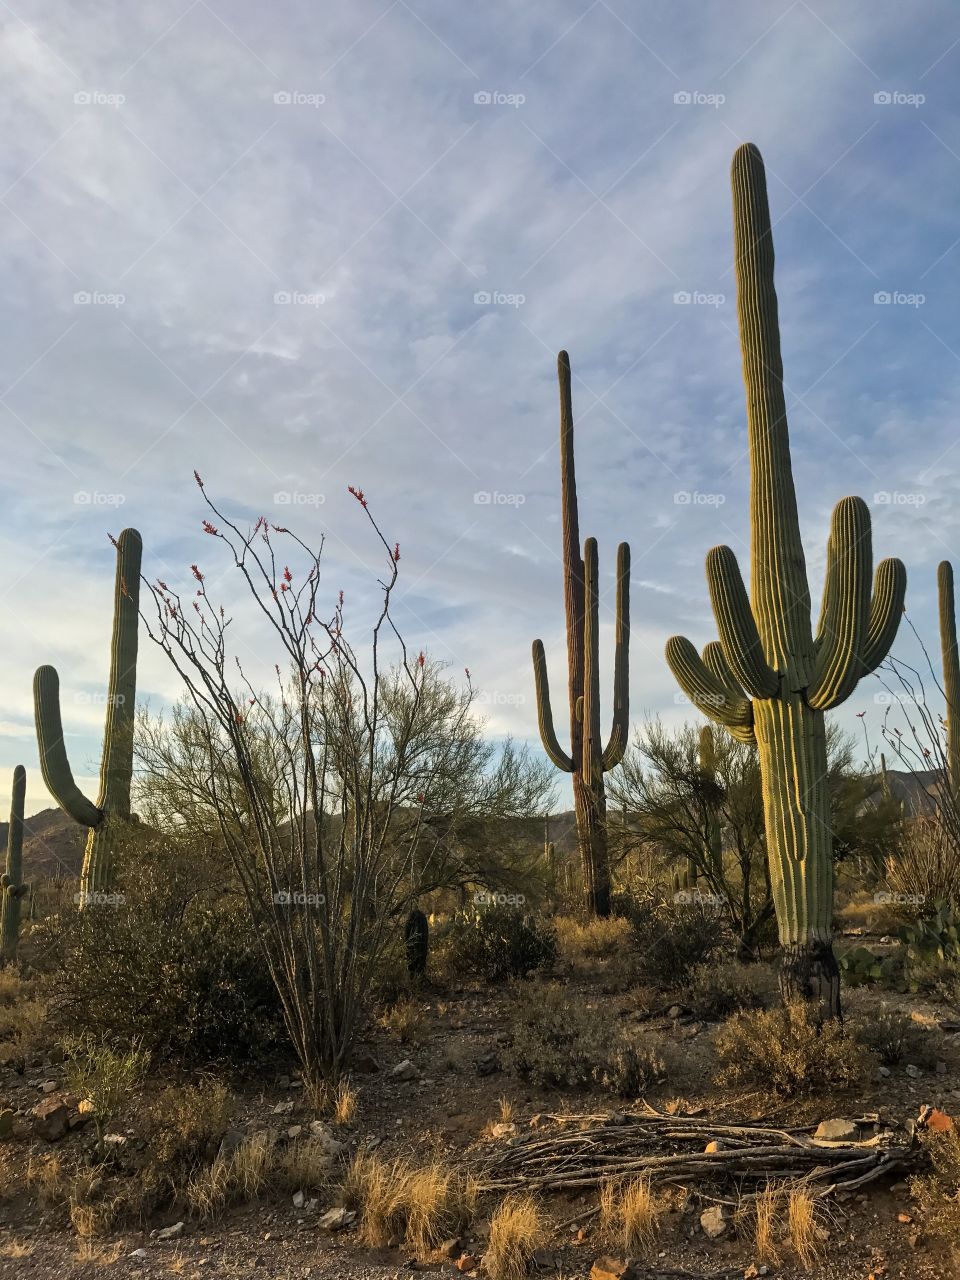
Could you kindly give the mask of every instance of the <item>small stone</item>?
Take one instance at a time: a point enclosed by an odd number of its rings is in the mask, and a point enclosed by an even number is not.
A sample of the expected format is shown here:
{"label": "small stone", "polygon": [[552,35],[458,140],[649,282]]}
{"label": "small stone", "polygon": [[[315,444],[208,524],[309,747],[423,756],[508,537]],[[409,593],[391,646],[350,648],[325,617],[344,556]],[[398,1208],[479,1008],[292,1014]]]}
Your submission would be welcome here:
{"label": "small stone", "polygon": [[55,1098],[51,1097],[43,1100],[34,1107],[32,1112],[34,1133],[48,1142],[58,1141],[64,1137],[69,1127],[69,1110],[63,1102]]}
{"label": "small stone", "polygon": [[632,1260],[626,1260],[608,1256],[597,1257],[593,1264],[590,1274],[590,1280],[640,1280],[641,1274],[636,1263]]}
{"label": "small stone", "polygon": [[715,1205],[700,1213],[700,1227],[709,1239],[718,1239],[727,1234],[729,1214],[725,1207],[721,1205]]}
{"label": "small stone", "polygon": [[54,1080],[48,1079],[41,1082],[38,1087],[43,1094],[52,1094],[57,1088],[57,1082]]}
{"label": "small stone", "polygon": [[13,1131],[14,1125],[15,1114],[13,1110],[9,1108],[5,1108],[0,1111],[0,1139],[4,1139],[10,1137]]}
{"label": "small stone", "polygon": [[329,1125],[320,1120],[314,1120],[310,1126],[311,1136],[323,1150],[324,1154],[332,1158],[336,1158],[343,1154],[346,1149],[346,1145],[337,1139]]}
{"label": "small stone", "polygon": [[392,1068],[390,1075],[391,1078],[398,1081],[405,1082],[416,1080],[420,1074],[414,1063],[409,1059],[405,1059]]}
{"label": "small stone", "polygon": [[352,1224],[356,1217],[356,1212],[348,1210],[342,1207],[338,1207],[329,1210],[318,1219],[318,1226],[322,1231],[337,1232],[345,1229]]}
{"label": "small stone", "polygon": [[860,1134],[859,1126],[855,1122],[845,1119],[831,1119],[820,1123],[814,1135],[815,1140],[840,1143],[859,1142]]}
{"label": "small stone", "polygon": [[670,1007],[667,1013],[668,1017],[675,1020],[679,1018],[682,1012],[681,1008],[677,1004]]}
{"label": "small stone", "polygon": [[937,1074],[943,1075],[947,1074],[948,1067],[946,1061],[937,1061],[935,1067]]}
{"label": "small stone", "polygon": [[470,1272],[476,1269],[478,1265],[478,1259],[469,1253],[465,1253],[460,1257],[456,1263],[457,1270],[464,1273]]}
{"label": "small stone", "polygon": [[351,1063],[352,1070],[356,1073],[361,1074],[374,1074],[380,1070],[380,1064],[372,1053],[366,1052],[355,1055]]}
{"label": "small stone", "polygon": [[293,1206],[297,1209],[301,1209],[304,1207],[306,1199],[305,1194],[302,1190],[298,1190],[293,1194],[292,1199]]}
{"label": "small stone", "polygon": [[911,1224],[913,1220],[912,1216],[902,1212],[897,1214],[897,1221],[902,1224]]}
{"label": "small stone", "polygon": [[908,1077],[913,1078],[918,1078],[921,1074],[920,1069],[914,1064],[906,1064],[905,1071]]}
{"label": "small stone", "polygon": [[149,1255],[147,1249],[140,1247],[131,1252],[128,1257],[142,1260],[148,1258]]}
{"label": "small stone", "polygon": [[290,1114],[294,1109],[295,1104],[293,1100],[278,1103],[273,1109],[273,1114],[277,1115]]}
{"label": "small stone", "polygon": [[891,1068],[882,1065],[877,1068],[877,1074],[880,1079],[886,1079],[891,1077]]}
{"label": "small stone", "polygon": [[282,1089],[286,1089],[290,1088],[291,1082],[289,1075],[281,1075],[277,1081],[277,1086]]}
{"label": "small stone", "polygon": [[490,1130],[492,1138],[497,1139],[509,1136],[516,1132],[516,1123],[499,1122],[494,1124]]}
{"label": "small stone", "polygon": [[217,1159],[221,1161],[229,1160],[235,1153],[244,1140],[244,1135],[240,1130],[233,1128],[228,1128],[222,1139],[218,1150]]}
{"label": "small stone", "polygon": [[287,1128],[286,1135],[288,1139],[293,1140],[298,1139],[302,1134],[304,1130],[302,1125],[294,1125]]}
{"label": "small stone", "polygon": [[166,1241],[176,1239],[183,1235],[185,1228],[185,1224],[183,1220],[152,1233],[153,1237],[159,1241]]}

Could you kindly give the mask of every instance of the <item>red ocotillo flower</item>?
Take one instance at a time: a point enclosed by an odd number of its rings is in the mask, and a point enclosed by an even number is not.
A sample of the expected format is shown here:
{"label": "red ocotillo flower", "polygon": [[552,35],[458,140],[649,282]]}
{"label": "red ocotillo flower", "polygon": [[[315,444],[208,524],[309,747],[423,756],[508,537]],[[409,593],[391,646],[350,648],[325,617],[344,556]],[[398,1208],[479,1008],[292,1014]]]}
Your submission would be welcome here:
{"label": "red ocotillo flower", "polygon": [[422,669],[425,664],[425,653],[421,650],[418,655],[417,662],[418,666]]}
{"label": "red ocotillo flower", "polygon": [[192,564],[191,568],[193,575],[197,581],[202,582],[204,579],[203,575],[196,564]]}
{"label": "red ocotillo flower", "polygon": [[202,523],[202,527],[204,532],[210,535],[217,535],[218,530],[210,521],[205,519]]}
{"label": "red ocotillo flower", "polygon": [[395,563],[399,562],[400,556],[399,544],[396,543],[393,550],[392,557]]}
{"label": "red ocotillo flower", "polygon": [[108,538],[112,545],[116,548],[118,548],[118,543],[116,539],[112,534],[108,533]]}
{"label": "red ocotillo flower", "polygon": [[273,531],[284,534],[289,533],[289,529],[286,527],[277,525],[273,525]]}
{"label": "red ocotillo flower", "polygon": [[288,583],[292,582],[292,574],[290,568],[285,566],[283,573],[283,579]]}
{"label": "red ocotillo flower", "polygon": [[363,490],[350,485],[348,487],[348,491],[365,509],[367,506],[367,502]]}
{"label": "red ocotillo flower", "polygon": [[197,484],[203,490],[204,485],[202,480],[197,470],[194,468],[194,477]]}

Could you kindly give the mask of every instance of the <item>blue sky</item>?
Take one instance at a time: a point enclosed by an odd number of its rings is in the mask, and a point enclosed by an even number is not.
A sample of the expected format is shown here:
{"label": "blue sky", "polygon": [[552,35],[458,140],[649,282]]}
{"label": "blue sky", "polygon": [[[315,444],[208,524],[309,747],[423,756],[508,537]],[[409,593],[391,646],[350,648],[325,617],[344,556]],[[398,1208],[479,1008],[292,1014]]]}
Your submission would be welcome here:
{"label": "blue sky", "polygon": [[[182,582],[190,562],[208,553],[192,471],[243,517],[265,513],[313,538],[326,533],[330,586],[368,601],[376,550],[346,485],[360,485],[403,556],[398,619],[411,644],[474,673],[493,731],[535,740],[529,641],[544,638],[555,685],[563,680],[555,352],[566,346],[573,360],[582,532],[599,537],[605,589],[604,681],[612,668],[612,569],[618,540],[633,547],[632,712],[685,716],[662,656],[666,636],[714,637],[702,567],[707,548],[728,541],[747,564],[746,441],[731,267],[729,160],[739,141],[756,141],[767,160],[795,473],[814,602],[818,601],[830,509],[841,495],[859,492],[874,511],[875,553],[906,559],[910,616],[934,644],[935,563],[959,556],[956,407],[960,370],[955,281],[960,252],[959,10],[943,1],[909,13],[889,3],[560,3],[547,7],[360,0],[344,5],[190,2],[68,4],[3,5],[2,320],[0,407],[6,444],[0,531],[5,632],[0,654],[0,769],[27,764],[29,809],[46,806],[32,731],[31,673],[44,660],[58,666],[71,756],[82,785],[96,790],[114,558],[105,533],[133,524],[144,534],[146,572]],[[177,695],[173,673],[145,641],[139,687],[155,706]],[[880,722],[876,683],[860,687],[848,707]]]}

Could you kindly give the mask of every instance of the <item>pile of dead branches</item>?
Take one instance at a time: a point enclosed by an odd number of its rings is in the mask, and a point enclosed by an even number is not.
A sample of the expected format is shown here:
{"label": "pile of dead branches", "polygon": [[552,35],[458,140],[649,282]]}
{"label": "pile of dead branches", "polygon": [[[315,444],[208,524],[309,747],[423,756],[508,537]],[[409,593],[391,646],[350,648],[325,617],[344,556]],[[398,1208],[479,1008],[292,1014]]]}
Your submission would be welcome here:
{"label": "pile of dead branches", "polygon": [[607,1116],[549,1116],[559,1127],[549,1134],[534,1132],[517,1138],[485,1163],[481,1176],[486,1191],[523,1189],[560,1192],[595,1187],[606,1181],[648,1174],[656,1182],[711,1184],[718,1190],[733,1186],[740,1200],[772,1182],[807,1186],[818,1195],[855,1188],[912,1163],[918,1150],[911,1131],[890,1129],[872,1116],[859,1119],[862,1141],[838,1143],[814,1139],[809,1130],[773,1128],[762,1124],[724,1124],[700,1116],[664,1115],[651,1108],[642,1113]]}

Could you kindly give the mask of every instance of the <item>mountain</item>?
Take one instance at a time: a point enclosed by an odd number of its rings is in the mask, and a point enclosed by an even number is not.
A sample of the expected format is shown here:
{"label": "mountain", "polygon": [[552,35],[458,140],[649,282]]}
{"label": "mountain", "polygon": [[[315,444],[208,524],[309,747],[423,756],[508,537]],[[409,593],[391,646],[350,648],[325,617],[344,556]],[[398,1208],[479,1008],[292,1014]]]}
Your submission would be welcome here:
{"label": "mountain", "polygon": [[[78,878],[83,860],[87,831],[59,808],[49,808],[24,819],[23,868],[24,879],[28,880],[46,877],[66,879]],[[0,821],[0,849],[5,849],[9,823]]]}

